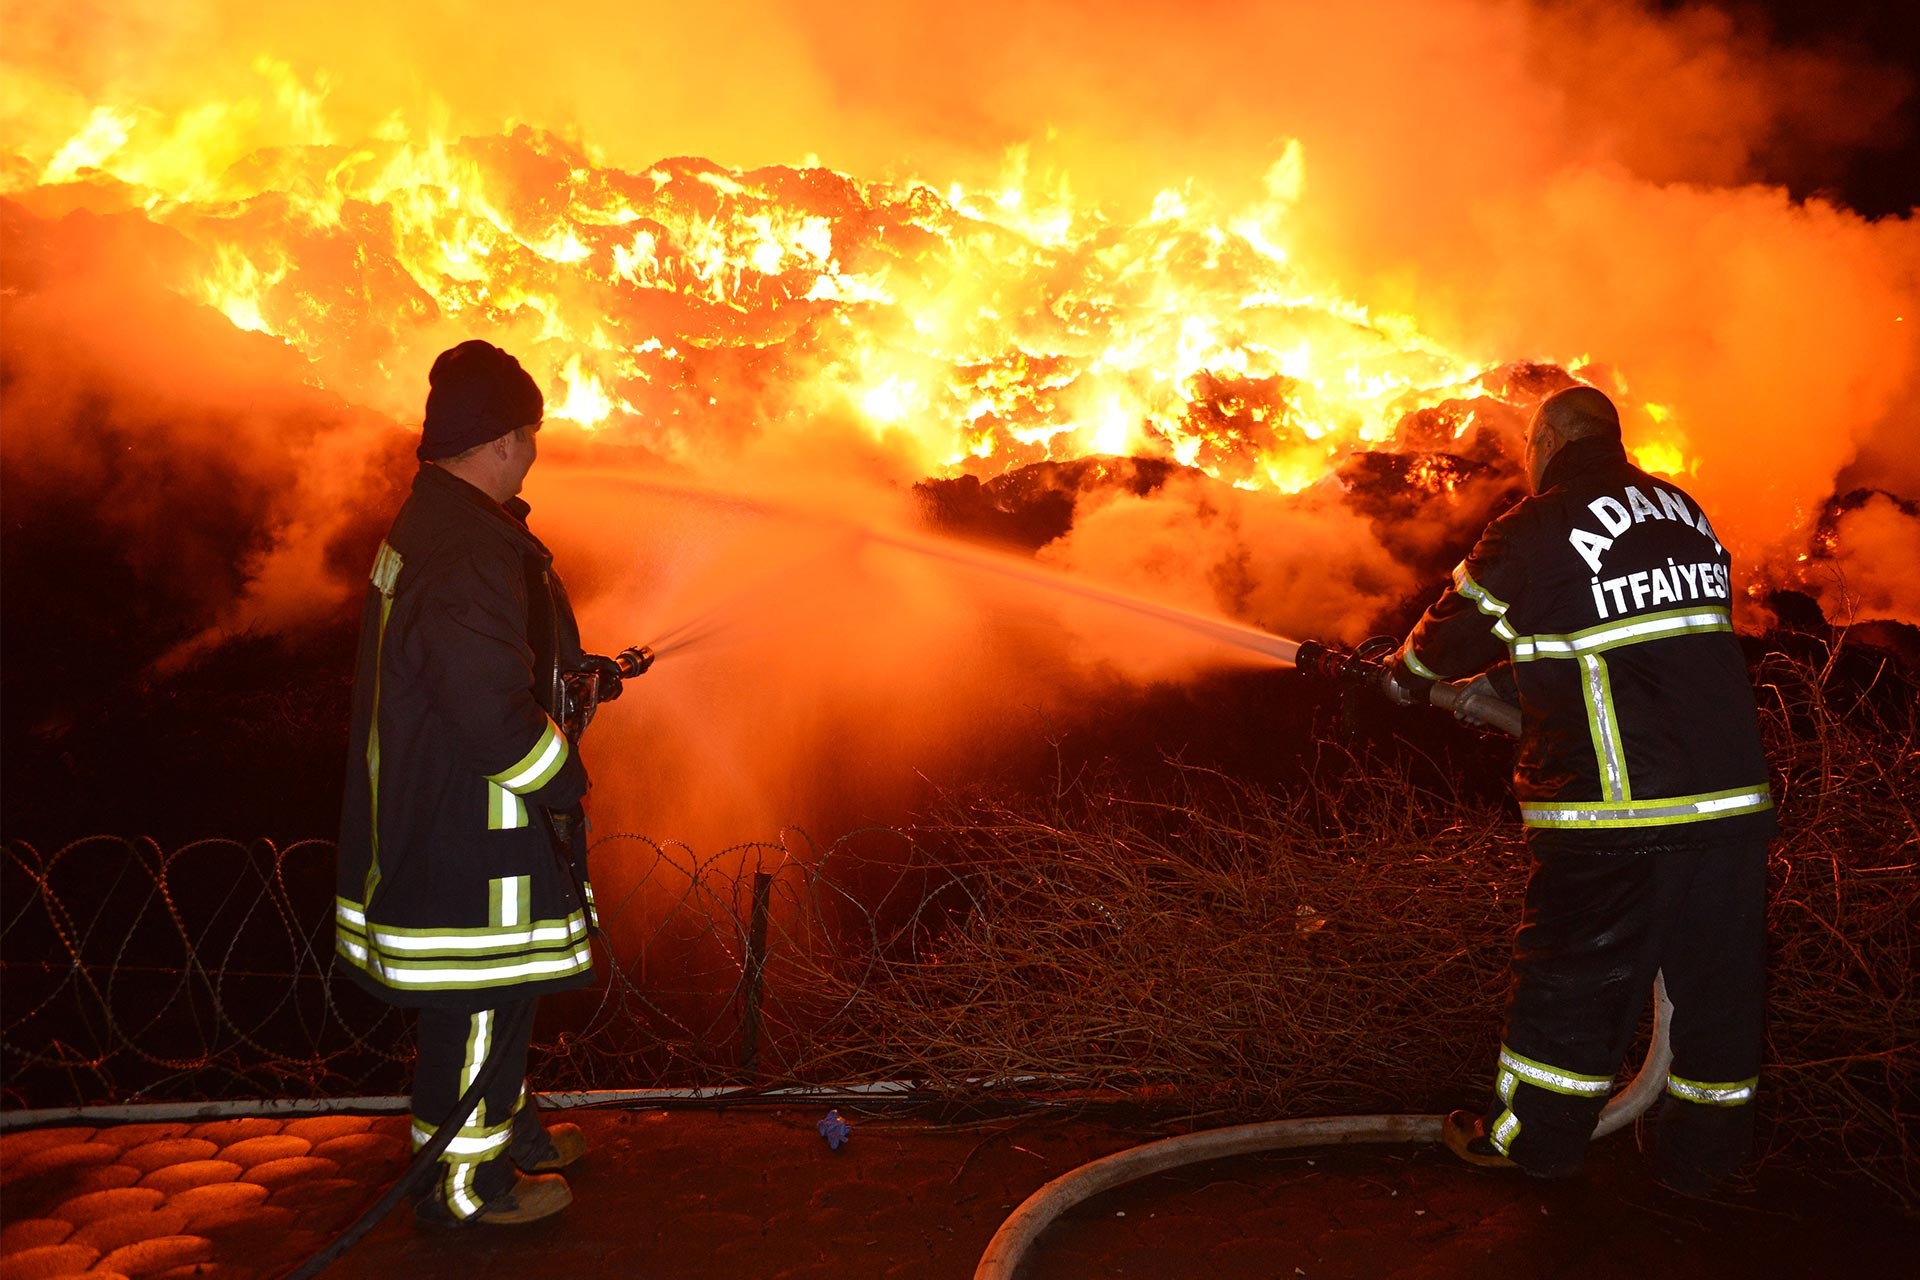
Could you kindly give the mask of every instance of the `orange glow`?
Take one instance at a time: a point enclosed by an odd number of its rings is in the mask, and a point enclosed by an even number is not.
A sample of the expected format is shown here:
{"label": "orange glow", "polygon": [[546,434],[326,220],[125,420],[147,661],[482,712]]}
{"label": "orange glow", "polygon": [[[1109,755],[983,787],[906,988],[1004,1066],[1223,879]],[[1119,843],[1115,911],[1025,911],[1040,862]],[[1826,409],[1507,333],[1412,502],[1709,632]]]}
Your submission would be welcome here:
{"label": "orange glow", "polygon": [[46,161],[14,169],[14,192],[52,212],[82,186],[96,207],[102,190],[188,238],[203,264],[177,288],[218,308],[237,327],[277,335],[306,356],[327,388],[408,421],[417,411],[417,364],[455,331],[502,333],[544,378],[550,420],[635,434],[657,446],[661,416],[680,418],[669,452],[714,434],[702,420],[737,416],[744,367],[712,368],[720,351],[774,367],[781,415],[847,417],[929,475],[1000,472],[1031,462],[1114,452],[1169,459],[1245,489],[1302,490],[1353,448],[1391,441],[1404,415],[1471,390],[1483,366],[1427,338],[1411,317],[1373,313],[1321,280],[1288,246],[1290,210],[1311,190],[1311,159],[1299,142],[1286,143],[1253,207],[1226,211],[1191,187],[1164,191],[1137,220],[1076,200],[1066,177],[1037,178],[1023,146],[1010,150],[996,188],[869,182],[819,169],[738,170],[679,160],[636,173],[601,164],[553,135],[525,128],[494,138],[415,137],[396,124],[343,148],[324,121],[322,85],[301,85],[283,65],[263,58],[255,69],[306,142],[242,155],[258,103],[212,102],[166,117],[132,103],[97,106],[70,136],[45,141]]}
{"label": "orange glow", "polygon": [[[200,654],[236,635],[284,635],[353,609],[365,582],[354,549],[397,500],[434,355],[471,336],[511,349],[544,388],[548,425],[528,493],[596,645],[619,646],[717,610],[735,630],[649,676],[646,728],[632,730],[635,826],[733,840],[739,822],[787,820],[794,779],[919,767],[1026,716],[1096,702],[1107,681],[1176,678],[1231,657],[846,537],[847,525],[1004,539],[1052,570],[1278,633],[1354,641],[1406,615],[1520,484],[1517,462],[1530,406],[1571,374],[1615,397],[1635,458],[1693,492],[1734,557],[1745,629],[1761,627],[1772,588],[1803,590],[1839,619],[1865,609],[1913,623],[1920,345],[1913,339],[1920,224],[1804,197],[1891,132],[1898,77],[1852,53],[1793,46],[1689,7],[1468,0],[1223,0],[1209,5],[889,4],[634,7],[587,0],[558,12],[400,5],[259,6],[224,0],[120,9],[21,0],[0,43],[7,465],[66,504],[93,511],[137,563],[179,564],[175,629]],[[1806,153],[1818,172],[1790,177],[1770,165]]]}
{"label": "orange glow", "polygon": [[[1065,49],[1009,6],[991,6],[977,32],[924,6],[861,6],[799,24],[775,2],[657,19],[638,51],[609,6],[591,5],[593,40],[507,20],[467,44],[420,40],[438,20],[372,11],[325,21],[204,0],[225,24],[161,16],[108,33],[36,0],[24,7],[0,110],[9,127],[0,191],[38,214],[129,211],[181,235],[198,263],[169,263],[174,290],[293,346],[327,390],[407,424],[419,414],[419,371],[449,342],[482,331],[521,352],[552,400],[553,421],[686,464],[723,466],[747,436],[801,437],[852,425],[901,481],[1118,452],[1170,460],[1252,492],[1300,492],[1358,448],[1446,447],[1405,433],[1408,414],[1488,394],[1485,372],[1513,360],[1553,362],[1616,390],[1658,397],[1629,439],[1647,466],[1703,486],[1729,536],[1768,541],[1824,499],[1859,433],[1882,434],[1917,366],[1905,330],[1911,235],[1760,194],[1728,163],[1806,112],[1839,137],[1877,136],[1869,94],[1843,127],[1824,98],[1755,107],[1752,68],[1807,67],[1801,52],[1752,47],[1730,62],[1708,23],[1525,2],[1501,19],[1464,0],[1370,0],[1337,14],[1299,0],[1224,3],[1202,31],[1168,6],[1129,6]],[[1626,49],[1684,76],[1672,103],[1644,95],[1634,76],[1580,51]],[[1274,74],[1222,78],[1199,49],[1261,48]],[[1762,462],[1806,421],[1793,482],[1766,475]],[[978,119],[933,127],[982,86],[1000,106]],[[1820,85],[1885,88],[1870,68],[1836,65]],[[705,32],[732,60],[668,57]],[[1146,129],[1164,97],[1192,126]],[[1756,390],[1797,351],[1793,388]],[[506,54],[529,57],[544,75],[501,76]],[[657,88],[634,97],[633,54]],[[1902,452],[1879,447],[1876,469],[1901,468]],[[1662,405],[1684,416],[1685,431],[1659,427]],[[861,124],[884,100],[893,125]]]}

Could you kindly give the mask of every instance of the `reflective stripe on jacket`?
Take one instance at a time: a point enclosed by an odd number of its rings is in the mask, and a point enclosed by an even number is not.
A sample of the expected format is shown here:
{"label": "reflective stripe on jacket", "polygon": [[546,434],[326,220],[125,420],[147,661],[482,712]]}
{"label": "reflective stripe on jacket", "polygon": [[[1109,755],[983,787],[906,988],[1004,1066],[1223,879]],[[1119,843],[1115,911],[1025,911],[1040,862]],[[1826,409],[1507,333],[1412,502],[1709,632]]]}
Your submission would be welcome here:
{"label": "reflective stripe on jacket", "polygon": [[1715,839],[1729,820],[1772,827],[1772,805],[1750,679],[1732,626],[1730,561],[1702,509],[1683,491],[1630,465],[1619,442],[1591,439],[1569,443],[1549,462],[1544,492],[1523,500],[1493,521],[1405,642],[1399,661],[1423,679],[1457,679],[1508,660],[1499,677],[1517,692],[1525,727],[1514,782],[1523,820],[1536,833],[1569,833],[1587,847]]}

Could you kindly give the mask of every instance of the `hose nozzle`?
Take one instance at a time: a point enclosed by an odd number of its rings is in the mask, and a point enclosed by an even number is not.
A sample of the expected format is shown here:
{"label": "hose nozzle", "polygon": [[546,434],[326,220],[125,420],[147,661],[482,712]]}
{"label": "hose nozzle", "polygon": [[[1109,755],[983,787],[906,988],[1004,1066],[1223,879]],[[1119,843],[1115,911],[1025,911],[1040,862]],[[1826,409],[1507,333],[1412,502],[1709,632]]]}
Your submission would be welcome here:
{"label": "hose nozzle", "polygon": [[622,679],[629,679],[645,673],[655,662],[657,655],[651,647],[642,645],[626,648],[613,658]]}
{"label": "hose nozzle", "polygon": [[1295,668],[1313,677],[1341,685],[1344,691],[1361,689],[1404,705],[1411,699],[1428,701],[1468,723],[1494,729],[1515,737],[1522,736],[1520,709],[1488,693],[1469,693],[1469,684],[1433,681],[1421,692],[1402,688],[1393,678],[1394,662],[1400,643],[1388,635],[1371,638],[1352,650],[1310,640],[1299,643]]}
{"label": "hose nozzle", "polygon": [[1345,681],[1364,686],[1379,687],[1385,680],[1388,658],[1398,649],[1398,642],[1391,637],[1379,636],[1366,641],[1353,650],[1311,640],[1300,642],[1295,660],[1296,668],[1312,676],[1329,681]]}

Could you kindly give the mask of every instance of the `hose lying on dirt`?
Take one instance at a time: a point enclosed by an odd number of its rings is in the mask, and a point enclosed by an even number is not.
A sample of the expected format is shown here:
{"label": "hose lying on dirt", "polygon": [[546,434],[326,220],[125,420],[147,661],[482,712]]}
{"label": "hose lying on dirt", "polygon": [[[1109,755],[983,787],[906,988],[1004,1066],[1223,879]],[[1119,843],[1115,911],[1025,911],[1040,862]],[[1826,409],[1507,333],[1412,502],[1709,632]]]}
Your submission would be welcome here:
{"label": "hose lying on dirt", "polygon": [[[1365,1115],[1284,1120],[1227,1127],[1159,1140],[1096,1160],[1049,1181],[1020,1204],[995,1233],[974,1273],[974,1280],[1012,1280],[1026,1251],[1049,1224],[1075,1205],[1113,1188],[1170,1169],[1234,1156],[1292,1148],[1370,1143],[1429,1142],[1440,1140],[1443,1117],[1436,1115]],[[1653,989],[1655,1017],[1652,1041],[1641,1068],[1627,1086],[1610,1099],[1594,1129],[1595,1138],[1614,1132],[1642,1115],[1663,1089],[1671,1062],[1669,1032],[1672,1010],[1661,975],[1657,974]]]}

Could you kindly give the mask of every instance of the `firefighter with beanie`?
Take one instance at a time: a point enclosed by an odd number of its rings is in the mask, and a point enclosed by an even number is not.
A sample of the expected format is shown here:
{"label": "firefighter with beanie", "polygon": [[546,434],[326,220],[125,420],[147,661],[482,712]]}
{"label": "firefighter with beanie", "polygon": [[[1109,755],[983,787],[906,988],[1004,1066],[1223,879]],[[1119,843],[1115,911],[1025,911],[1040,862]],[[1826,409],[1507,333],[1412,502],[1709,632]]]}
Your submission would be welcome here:
{"label": "firefighter with beanie", "polygon": [[1761,1044],[1766,848],[1776,828],[1750,678],[1731,623],[1729,558],[1701,507],[1677,486],[1635,468],[1624,453],[1616,408],[1598,389],[1575,385],[1545,399],[1530,422],[1525,461],[1532,494],[1494,520],[1399,650],[1390,693],[1421,701],[1430,682],[1485,672],[1468,687],[1463,719],[1480,696],[1518,703],[1524,728],[1513,782],[1534,863],[1512,958],[1513,984],[1491,1106],[1484,1114],[1456,1110],[1444,1121],[1444,1143],[1466,1161],[1555,1179],[1575,1173],[1637,1026],[1654,974],[1662,971],[1673,1006],[1671,1075],[1660,1107],[1657,1160],[1660,1180],[1683,1193],[1704,1194],[1750,1152]]}
{"label": "firefighter with beanie", "polygon": [[513,356],[483,341],[467,341],[439,355],[431,369],[417,474],[372,567],[358,649],[336,902],[336,948],[352,976],[382,1000],[417,1011],[417,1049],[412,1106],[415,1149],[432,1139],[495,1051],[505,1055],[480,1101],[451,1140],[415,1216],[435,1225],[529,1222],[565,1209],[572,1197],[561,1170],[585,1154],[576,1125],[543,1126],[523,1082],[535,999],[590,982],[593,902],[577,843],[588,775],[559,723],[561,673],[602,667],[600,700],[618,695],[618,679],[581,651],[572,609],[548,551],[526,525],[528,506],[516,496],[536,457],[542,393]]}

